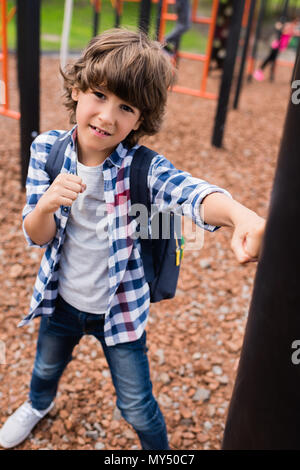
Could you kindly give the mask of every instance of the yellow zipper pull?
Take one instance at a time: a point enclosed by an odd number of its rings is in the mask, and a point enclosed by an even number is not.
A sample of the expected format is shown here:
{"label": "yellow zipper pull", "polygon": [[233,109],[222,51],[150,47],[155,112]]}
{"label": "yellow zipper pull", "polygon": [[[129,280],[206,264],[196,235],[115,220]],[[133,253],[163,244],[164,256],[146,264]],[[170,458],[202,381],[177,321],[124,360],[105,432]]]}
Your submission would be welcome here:
{"label": "yellow zipper pull", "polygon": [[181,261],[183,259],[184,251],[184,238],[182,235],[181,240],[181,244],[180,253],[180,257]]}
{"label": "yellow zipper pull", "polygon": [[179,266],[180,265],[180,261],[181,251],[178,247],[176,250],[176,266]]}
{"label": "yellow zipper pull", "polygon": [[180,264],[180,258],[181,252],[178,242],[177,238],[175,238],[176,242],[176,266],[179,266]]}

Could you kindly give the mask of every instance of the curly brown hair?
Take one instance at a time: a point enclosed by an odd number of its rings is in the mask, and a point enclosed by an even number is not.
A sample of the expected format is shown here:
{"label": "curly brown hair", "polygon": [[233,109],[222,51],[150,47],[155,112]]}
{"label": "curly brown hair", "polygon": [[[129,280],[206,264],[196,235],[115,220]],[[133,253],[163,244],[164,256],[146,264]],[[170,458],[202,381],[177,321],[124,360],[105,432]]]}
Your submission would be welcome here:
{"label": "curly brown hair", "polygon": [[76,123],[76,111],[77,101],[72,100],[72,89],[76,88],[84,92],[88,90],[97,91],[99,86],[103,86],[123,100],[140,110],[142,119],[139,129],[130,133],[125,139],[129,146],[135,145],[142,136],[156,134],[159,130],[164,116],[167,97],[167,90],[174,84],[176,77],[176,71],[169,59],[163,52],[161,44],[148,38],[143,32],[134,32],[121,28],[108,30],[93,38],[75,63],[68,65],[65,70],[59,69],[64,79],[64,104],[70,112],[70,123]]}

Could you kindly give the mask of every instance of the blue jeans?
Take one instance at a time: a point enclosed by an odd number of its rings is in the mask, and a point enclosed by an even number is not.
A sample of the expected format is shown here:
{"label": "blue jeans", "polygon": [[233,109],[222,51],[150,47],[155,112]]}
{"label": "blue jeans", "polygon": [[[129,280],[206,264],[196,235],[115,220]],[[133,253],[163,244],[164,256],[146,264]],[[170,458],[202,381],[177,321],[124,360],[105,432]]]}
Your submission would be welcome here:
{"label": "blue jeans", "polygon": [[150,378],[146,341],[146,332],[136,341],[118,344],[114,346],[106,346],[104,339],[104,317],[78,310],[58,296],[55,310],[52,316],[41,318],[37,347],[37,351],[31,380],[29,396],[33,407],[38,410],[42,410],[48,407],[55,397],[59,380],[68,363],[72,360],[72,351],[83,335],[90,334],[96,337],[101,343],[111,374],[117,397],[117,405],[123,417],[136,431],[141,443],[142,449],[151,450],[169,449],[165,421],[158,405],[152,394],[152,385]]}
{"label": "blue jeans", "polygon": [[183,33],[184,33],[190,29],[190,4],[189,0],[176,0],[176,5],[177,21],[175,26],[173,30],[165,37],[165,41],[173,43],[177,47],[178,47],[180,39]]}

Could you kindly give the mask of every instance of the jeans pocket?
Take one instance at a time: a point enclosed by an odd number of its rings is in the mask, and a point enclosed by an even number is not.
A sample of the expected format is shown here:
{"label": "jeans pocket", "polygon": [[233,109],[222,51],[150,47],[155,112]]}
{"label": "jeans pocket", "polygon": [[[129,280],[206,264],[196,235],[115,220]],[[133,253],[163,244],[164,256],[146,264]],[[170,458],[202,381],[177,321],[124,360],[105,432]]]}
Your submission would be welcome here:
{"label": "jeans pocket", "polygon": [[56,332],[59,334],[69,331],[75,334],[78,334],[78,330],[79,326],[78,321],[78,317],[71,312],[64,308],[63,304],[57,303],[54,310],[52,314],[48,316],[47,321],[47,326],[52,332]]}

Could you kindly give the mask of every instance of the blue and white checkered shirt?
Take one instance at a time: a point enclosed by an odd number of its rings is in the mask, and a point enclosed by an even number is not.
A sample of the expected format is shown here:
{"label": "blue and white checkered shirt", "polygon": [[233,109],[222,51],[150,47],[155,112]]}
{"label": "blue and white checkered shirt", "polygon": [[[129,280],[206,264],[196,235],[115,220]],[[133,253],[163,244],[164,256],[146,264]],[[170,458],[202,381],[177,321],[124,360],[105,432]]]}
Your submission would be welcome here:
{"label": "blue and white checkered shirt", "polygon": [[[150,299],[148,282],[146,282],[140,253],[140,241],[133,236],[137,223],[129,217],[131,205],[130,194],[130,167],[134,153],[139,146],[137,145],[129,149],[121,142],[114,151],[103,163],[104,191],[107,210],[109,239],[109,257],[108,261],[110,290],[108,307],[105,317],[105,341],[108,346],[136,340],[142,335],[148,319]],[[53,130],[39,135],[32,144],[26,187],[26,204],[23,210],[23,230],[27,241],[30,246],[46,248],[37,276],[28,314],[17,326],[27,325],[36,316],[53,314],[58,290],[59,263],[61,251],[64,242],[65,230],[71,208],[63,205],[54,213],[57,229],[55,237],[44,245],[37,245],[29,237],[24,227],[24,219],[35,207],[38,201],[50,185],[50,178],[45,169],[46,159],[56,139],[65,131]],[[177,169],[163,155],[157,155],[152,161],[148,175],[148,185],[151,202],[161,211],[172,211],[179,213],[184,205],[184,214],[189,216],[198,226],[212,232],[218,228],[204,223],[200,216],[200,205],[204,197],[213,192],[222,192],[231,197],[227,191],[192,176],[188,173]],[[69,133],[72,137],[65,153],[62,173],[76,174],[76,164],[77,160],[76,143],[77,125]]]}

